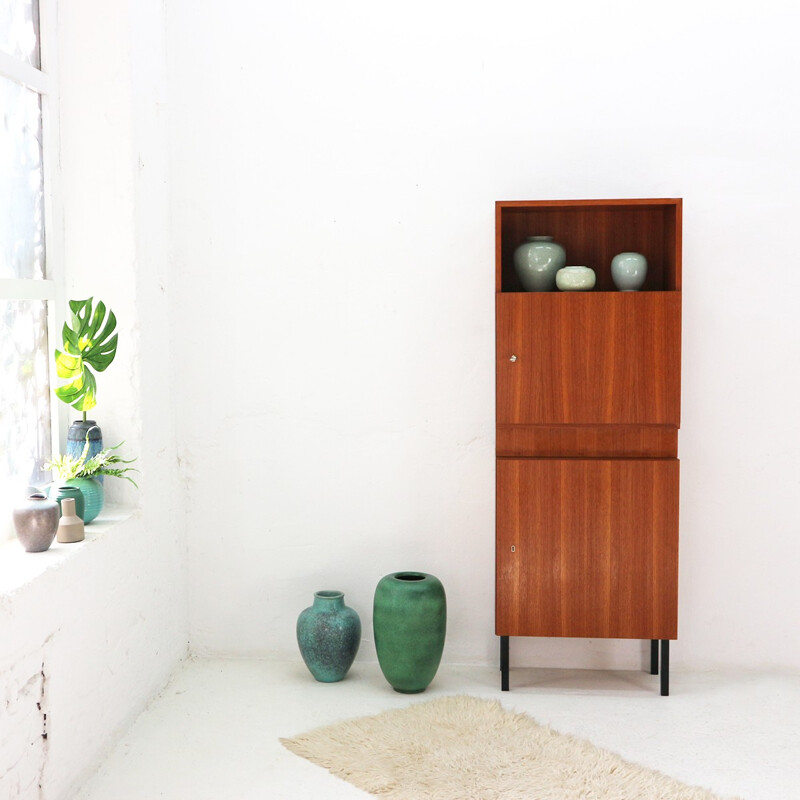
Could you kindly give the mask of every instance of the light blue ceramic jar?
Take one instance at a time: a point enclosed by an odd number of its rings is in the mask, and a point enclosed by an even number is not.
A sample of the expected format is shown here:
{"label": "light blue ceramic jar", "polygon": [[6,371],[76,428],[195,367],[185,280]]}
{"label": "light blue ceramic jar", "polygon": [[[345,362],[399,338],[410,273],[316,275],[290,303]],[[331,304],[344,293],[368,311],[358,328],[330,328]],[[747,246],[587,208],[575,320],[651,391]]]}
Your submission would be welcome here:
{"label": "light blue ceramic jar", "polygon": [[611,264],[611,273],[614,284],[621,291],[637,291],[643,287],[647,276],[647,260],[643,254],[635,252],[622,252],[613,257]]}
{"label": "light blue ceramic jar", "polygon": [[516,249],[514,253],[514,267],[525,291],[556,291],[556,273],[566,265],[566,252],[562,245],[553,241],[553,236],[530,236],[520,245]]}

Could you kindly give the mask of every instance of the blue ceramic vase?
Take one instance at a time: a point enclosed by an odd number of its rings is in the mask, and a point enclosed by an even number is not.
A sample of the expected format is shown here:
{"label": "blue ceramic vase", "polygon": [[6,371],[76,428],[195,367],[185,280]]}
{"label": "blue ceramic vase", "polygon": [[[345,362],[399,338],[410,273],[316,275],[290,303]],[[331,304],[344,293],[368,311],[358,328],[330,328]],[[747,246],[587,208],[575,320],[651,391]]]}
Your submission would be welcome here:
{"label": "blue ceramic vase", "polygon": [[297,640],[304,662],[316,680],[327,683],[341,681],[350,669],[359,648],[361,637],[361,623],[357,612],[345,605],[343,592],[339,591],[317,591],[314,596],[313,605],[300,613],[297,622]]}
{"label": "blue ceramic vase", "polygon": [[380,666],[385,678],[396,691],[410,694],[424,691],[434,678],[442,658],[446,629],[446,597],[443,585],[434,575],[418,572],[399,572],[386,575],[377,585],[374,598],[373,621],[375,645]]}
{"label": "blue ceramic vase", "polygon": [[[68,430],[66,448],[66,455],[76,458],[80,457],[86,443],[87,434],[89,441],[89,448],[87,456],[87,460],[93,457],[103,449],[102,431],[94,420],[74,420]],[[103,476],[98,476],[97,480],[103,485]]]}

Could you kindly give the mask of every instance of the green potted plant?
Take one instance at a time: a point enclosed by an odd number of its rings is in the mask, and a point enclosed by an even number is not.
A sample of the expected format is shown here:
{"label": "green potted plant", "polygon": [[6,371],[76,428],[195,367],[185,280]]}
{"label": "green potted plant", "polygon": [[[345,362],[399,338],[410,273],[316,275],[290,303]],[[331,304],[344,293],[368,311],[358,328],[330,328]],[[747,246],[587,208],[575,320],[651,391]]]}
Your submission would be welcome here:
{"label": "green potted plant", "polygon": [[100,301],[93,307],[93,297],[83,300],[70,300],[71,325],[65,322],[62,331],[62,349],[55,349],[55,363],[58,377],[69,381],[53,390],[58,398],[82,413],[82,419],[73,421],[68,432],[67,443],[67,455],[77,458],[82,454],[85,442],[89,443],[89,459],[103,450],[102,433],[94,420],[87,419],[87,412],[96,406],[96,379],[93,371],[102,372],[112,363],[116,354],[118,335],[114,332],[117,317]]}
{"label": "green potted plant", "polygon": [[104,476],[120,477],[129,481],[138,488],[137,484],[128,473],[139,470],[125,465],[133,463],[136,459],[124,459],[115,452],[123,443],[104,449],[90,456],[91,443],[90,432],[87,431],[85,443],[81,454],[77,457],[69,454],[56,456],[45,464],[45,468],[54,470],[59,476],[60,480],[51,485],[51,497],[64,486],[78,488],[83,498],[83,520],[87,524],[96,518],[102,509],[104,502],[104,488],[98,479]]}

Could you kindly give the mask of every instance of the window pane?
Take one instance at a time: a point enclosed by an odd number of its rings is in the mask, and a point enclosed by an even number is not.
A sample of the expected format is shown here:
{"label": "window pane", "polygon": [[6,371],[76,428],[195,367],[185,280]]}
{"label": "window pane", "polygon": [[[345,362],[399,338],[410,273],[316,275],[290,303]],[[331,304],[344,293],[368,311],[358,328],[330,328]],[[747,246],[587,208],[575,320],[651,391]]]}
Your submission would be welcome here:
{"label": "window pane", "polygon": [[42,465],[51,455],[51,439],[49,401],[47,325],[46,300],[0,300],[0,483],[12,479],[37,484],[49,481],[49,475],[43,472]]}
{"label": "window pane", "polygon": [[40,67],[39,46],[39,29],[38,0],[0,0],[0,49],[38,68]]}
{"label": "window pane", "polygon": [[20,85],[9,79],[0,77],[0,278],[44,278],[43,181],[41,143],[41,111],[39,94]]}

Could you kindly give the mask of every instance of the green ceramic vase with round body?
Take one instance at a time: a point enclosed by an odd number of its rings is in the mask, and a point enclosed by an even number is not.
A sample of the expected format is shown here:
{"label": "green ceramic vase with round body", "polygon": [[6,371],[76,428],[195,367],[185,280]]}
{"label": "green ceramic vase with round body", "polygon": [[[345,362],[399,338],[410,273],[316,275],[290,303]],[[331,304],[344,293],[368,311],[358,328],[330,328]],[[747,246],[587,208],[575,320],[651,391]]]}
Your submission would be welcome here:
{"label": "green ceramic vase with round body", "polygon": [[397,692],[416,693],[424,691],[434,678],[440,664],[446,633],[446,597],[443,585],[435,576],[420,572],[396,572],[383,577],[377,585],[374,598],[373,618],[374,638],[379,664],[386,679]]}
{"label": "green ceramic vase with round body", "polygon": [[81,478],[73,478],[63,481],[64,485],[76,487],[80,490],[84,500],[84,514],[83,518],[85,525],[94,520],[102,510],[104,503],[104,487],[94,478],[83,477]]}
{"label": "green ceramic vase with round body", "polygon": [[85,512],[85,503],[83,495],[81,491],[78,487],[56,482],[51,485],[49,489],[49,497],[57,502],[62,513],[63,513],[61,502],[65,497],[73,498],[75,502],[75,514],[83,520]]}
{"label": "green ceramic vase with round body", "polygon": [[299,614],[296,629],[298,643],[303,660],[316,680],[327,683],[341,681],[350,669],[359,648],[361,637],[361,621],[356,611],[345,605],[343,592],[339,591],[317,591],[314,596],[313,605]]}

